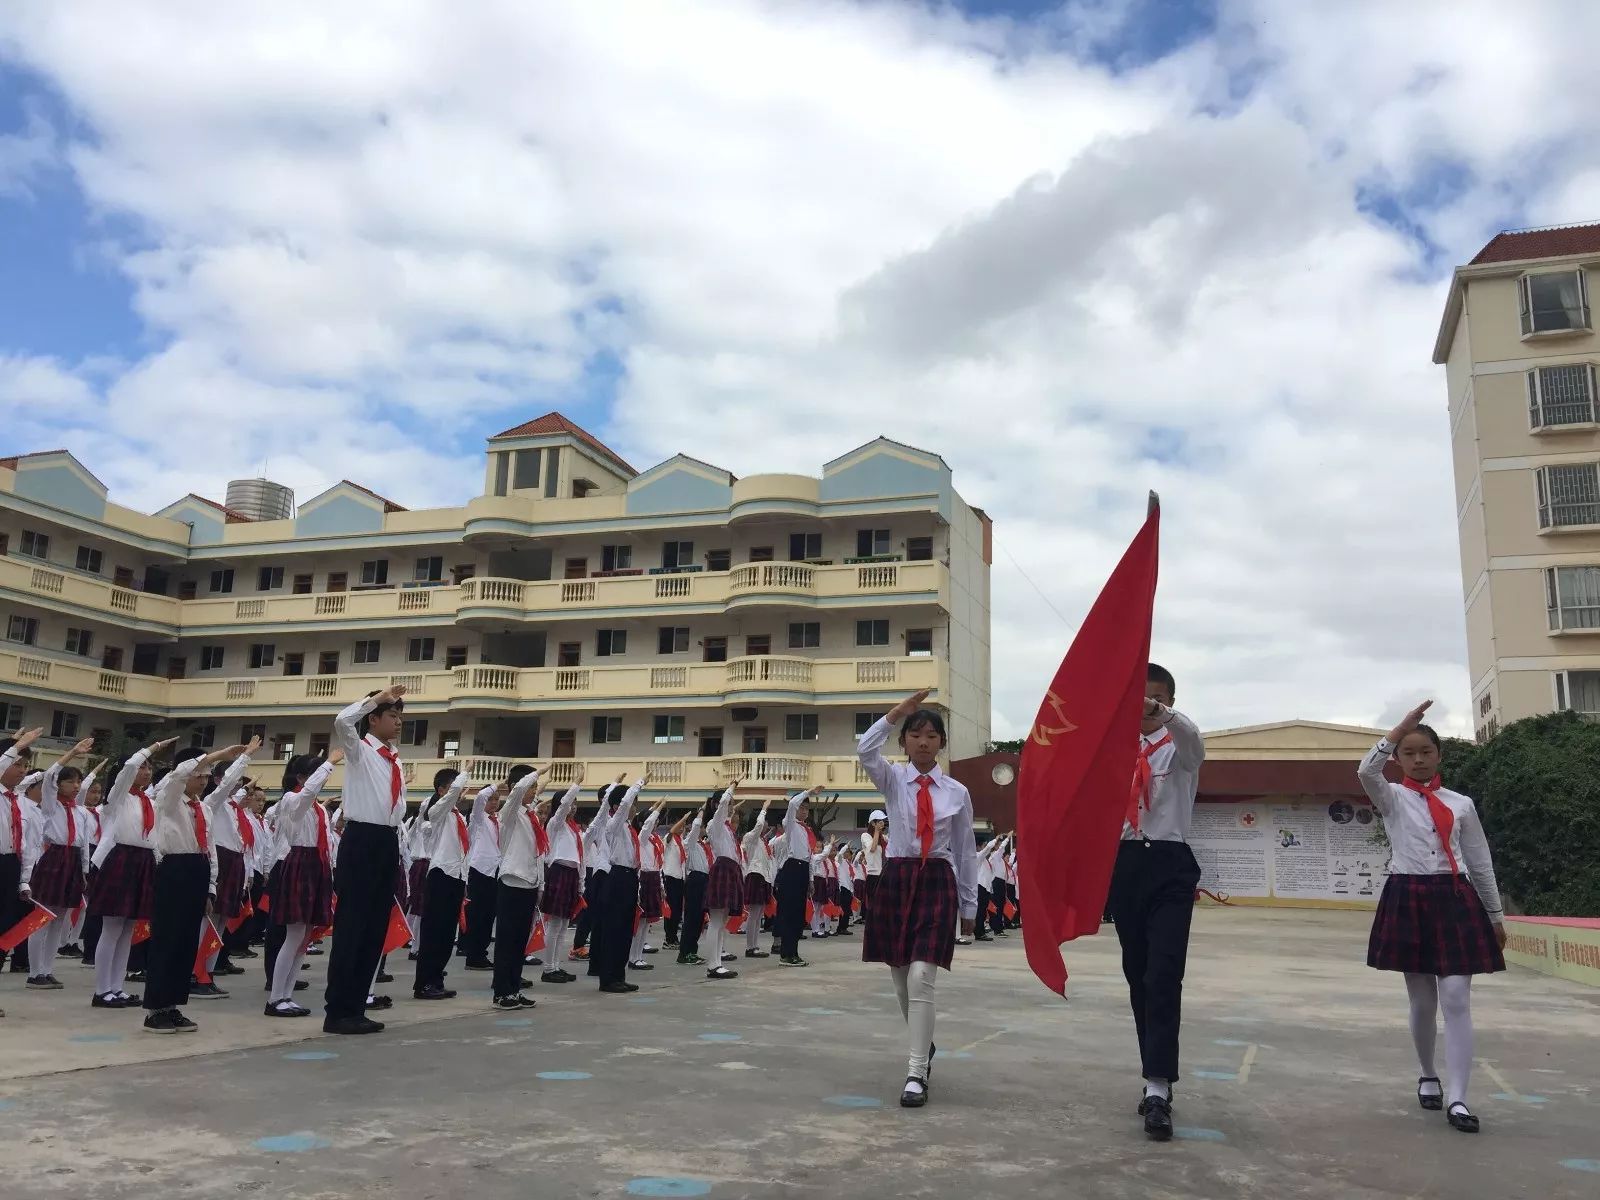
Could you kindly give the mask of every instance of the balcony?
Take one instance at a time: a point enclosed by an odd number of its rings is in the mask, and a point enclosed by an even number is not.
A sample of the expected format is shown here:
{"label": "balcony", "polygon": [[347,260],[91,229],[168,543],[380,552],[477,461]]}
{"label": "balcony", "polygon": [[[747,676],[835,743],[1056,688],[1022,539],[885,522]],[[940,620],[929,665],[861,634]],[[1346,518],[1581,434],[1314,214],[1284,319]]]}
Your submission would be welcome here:
{"label": "balcony", "polygon": [[87,660],[73,660],[31,653],[21,648],[0,650],[0,686],[14,687],[20,692],[43,691],[72,698],[89,705],[114,710],[158,714],[166,707],[167,681],[153,676],[133,675],[101,669]]}
{"label": "balcony", "polygon": [[117,586],[95,576],[59,569],[49,564],[20,557],[0,556],[0,592],[10,593],[47,608],[101,618],[119,625],[176,637],[180,623],[180,602],[172,598]]}
{"label": "balcony", "polygon": [[301,594],[272,594],[249,597],[222,596],[181,602],[181,625],[184,635],[240,633],[242,627],[260,633],[329,627],[406,627],[454,622],[462,588],[450,585],[439,585]]}

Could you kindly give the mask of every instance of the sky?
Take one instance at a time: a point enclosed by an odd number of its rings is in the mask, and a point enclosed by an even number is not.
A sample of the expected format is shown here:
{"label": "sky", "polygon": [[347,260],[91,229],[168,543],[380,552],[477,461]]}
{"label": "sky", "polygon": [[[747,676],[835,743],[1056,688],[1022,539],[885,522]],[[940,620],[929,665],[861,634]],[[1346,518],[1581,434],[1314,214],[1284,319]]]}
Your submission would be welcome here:
{"label": "sky", "polygon": [[1600,219],[1599,6],[1584,0],[1349,0],[1334,7],[1287,0],[972,0],[962,3],[597,0],[373,0],[240,6],[23,1],[0,9],[0,453],[68,447],[126,504],[148,511],[263,469],[307,497],[346,476],[412,507],[459,503],[479,491],[485,437],[557,408],[642,466],[684,451],[736,473],[805,472],[881,434],[943,455],[963,496],[993,516],[994,736],[1028,727],[1058,657],[1140,520],[1149,488],[1163,495],[1163,556],[1153,654],[1176,672],[1180,704],[1209,729],[1296,718],[1383,725],[1425,695],[1448,730],[1471,729],[1443,376],[1429,361],[1450,271],[1499,229]]}

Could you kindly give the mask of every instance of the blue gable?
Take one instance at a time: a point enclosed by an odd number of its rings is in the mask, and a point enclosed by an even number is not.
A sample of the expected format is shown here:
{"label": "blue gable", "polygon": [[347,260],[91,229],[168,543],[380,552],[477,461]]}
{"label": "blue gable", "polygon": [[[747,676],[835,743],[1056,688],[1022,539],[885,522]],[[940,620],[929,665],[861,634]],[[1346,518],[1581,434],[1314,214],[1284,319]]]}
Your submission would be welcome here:
{"label": "blue gable", "polygon": [[820,484],[820,499],[825,502],[872,499],[907,496],[938,495],[941,499],[941,509],[945,509],[950,484],[948,471],[937,467],[919,464],[895,455],[881,453],[871,455],[825,475]]}
{"label": "blue gable", "polygon": [[223,541],[224,519],[221,513],[209,506],[193,501],[183,501],[163,511],[162,515],[169,519],[190,525],[192,530],[190,541],[191,546],[205,544],[219,544]]}
{"label": "blue gable", "polygon": [[67,465],[57,463],[38,466],[23,464],[16,474],[14,489],[18,495],[52,507],[98,520],[103,519],[106,505],[105,494],[87,483]]}
{"label": "blue gable", "polygon": [[363,502],[346,494],[334,494],[327,499],[301,508],[295,522],[296,536],[326,536],[344,534],[382,532],[384,514],[378,505]]}
{"label": "blue gable", "polygon": [[626,511],[630,516],[679,512],[726,511],[732,503],[732,484],[719,483],[687,470],[674,469],[629,486],[626,496]]}

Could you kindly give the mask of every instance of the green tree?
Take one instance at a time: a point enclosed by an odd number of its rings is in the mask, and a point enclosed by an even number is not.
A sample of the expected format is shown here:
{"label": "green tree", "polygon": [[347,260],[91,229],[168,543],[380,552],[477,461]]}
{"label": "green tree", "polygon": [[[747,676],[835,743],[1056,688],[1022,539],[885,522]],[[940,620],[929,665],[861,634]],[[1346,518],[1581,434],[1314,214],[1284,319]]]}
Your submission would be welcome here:
{"label": "green tree", "polygon": [[1023,746],[1023,739],[992,741],[986,744],[985,753],[996,753],[1005,752],[1021,754]]}
{"label": "green tree", "polygon": [[1445,742],[1441,772],[1445,785],[1472,797],[1483,820],[1501,887],[1516,910],[1530,915],[1591,917],[1600,914],[1600,726],[1567,711],[1518,721],[1482,745],[1454,739]]}

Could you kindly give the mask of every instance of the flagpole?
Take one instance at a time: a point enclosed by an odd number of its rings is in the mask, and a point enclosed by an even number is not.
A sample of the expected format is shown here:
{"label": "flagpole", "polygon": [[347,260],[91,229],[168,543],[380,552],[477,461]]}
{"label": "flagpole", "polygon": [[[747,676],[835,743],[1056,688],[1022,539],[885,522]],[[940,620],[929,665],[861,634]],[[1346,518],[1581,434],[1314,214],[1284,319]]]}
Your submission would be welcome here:
{"label": "flagpole", "polygon": [[1151,489],[1148,495],[1147,517],[1156,515],[1159,511],[1160,507],[1160,499],[1158,493]]}

